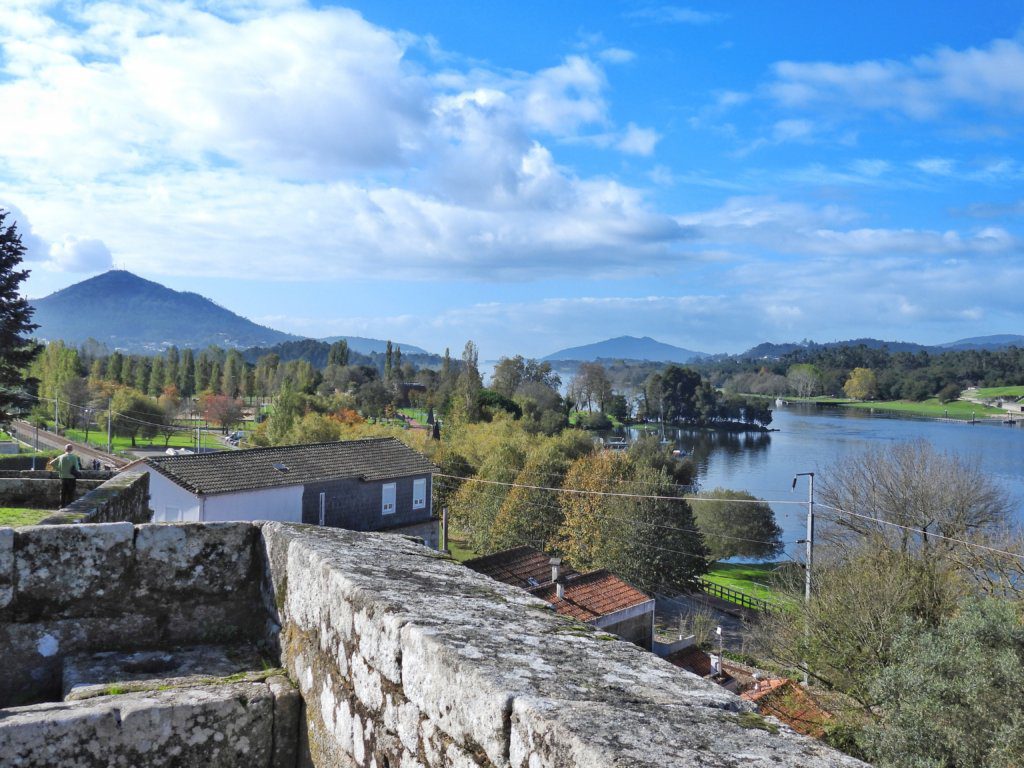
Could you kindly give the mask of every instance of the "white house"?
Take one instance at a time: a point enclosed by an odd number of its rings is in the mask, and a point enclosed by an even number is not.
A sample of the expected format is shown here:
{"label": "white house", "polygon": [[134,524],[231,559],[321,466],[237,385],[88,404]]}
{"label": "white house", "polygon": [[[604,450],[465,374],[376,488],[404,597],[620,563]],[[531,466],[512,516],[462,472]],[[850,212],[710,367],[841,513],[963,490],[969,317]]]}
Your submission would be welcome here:
{"label": "white house", "polygon": [[438,470],[422,455],[391,437],[149,458],[140,464],[150,475],[150,504],[155,522],[253,520],[298,522],[357,530],[399,532],[423,538],[428,545],[436,547],[438,534],[431,501],[432,474]]}

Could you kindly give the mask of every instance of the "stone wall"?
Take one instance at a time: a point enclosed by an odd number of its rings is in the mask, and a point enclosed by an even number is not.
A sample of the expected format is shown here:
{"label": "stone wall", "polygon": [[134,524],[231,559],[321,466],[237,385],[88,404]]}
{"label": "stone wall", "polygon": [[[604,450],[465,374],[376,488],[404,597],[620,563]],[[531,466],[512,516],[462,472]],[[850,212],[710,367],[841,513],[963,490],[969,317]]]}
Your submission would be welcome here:
{"label": "stone wall", "polygon": [[272,678],[265,682],[244,682],[102,696],[82,701],[60,702],[5,710],[0,728],[0,753],[7,768],[105,768],[109,766],[144,768],[160,766],[214,766],[218,768],[291,768],[295,766],[301,703],[293,686],[285,678]]}
{"label": "stone wall", "polygon": [[310,765],[321,766],[584,768],[659,766],[853,766],[862,764],[757,715],[749,704],[714,684],[684,672],[633,645],[591,627],[557,615],[545,603],[517,589],[486,578],[401,538],[266,522],[261,530],[268,564],[265,603],[280,625],[281,659],[306,702]]}
{"label": "stone wall", "polygon": [[[57,508],[60,502],[60,482],[56,475],[51,478],[0,478],[0,506],[8,506],[17,507],[24,506],[38,509]],[[88,480],[82,479],[76,483],[76,493],[82,495],[102,484],[102,480]]]}
{"label": "stone wall", "polygon": [[[401,537],[281,523],[142,525],[116,524],[0,529],[0,706],[61,695],[56,665],[66,653],[94,650],[135,650],[190,644],[260,641],[298,687],[305,706],[305,728],[298,741],[299,766],[381,768],[541,768],[788,766],[811,768],[863,765],[755,713],[751,704],[612,635],[556,614],[547,604],[518,589],[493,581]],[[219,748],[211,720],[224,715],[226,728],[235,722],[230,701],[203,722],[188,721],[192,706],[204,698],[201,686],[184,707],[152,695],[144,707],[134,710],[131,698],[107,695],[79,704],[63,703],[0,711],[0,754],[9,755],[25,717],[54,736],[36,743],[30,766],[47,764],[44,743],[62,745],[67,734],[86,750],[107,749],[92,762],[52,761],[64,765],[242,765]],[[192,750],[184,759],[168,741],[163,762],[139,759],[134,744],[164,737],[164,722],[177,716],[186,724]],[[263,766],[264,742],[258,757],[247,764]],[[125,723],[136,729],[127,741]]]}
{"label": "stone wall", "polygon": [[259,639],[264,636],[266,616],[258,609],[259,559],[254,557],[259,529],[247,523],[164,526],[115,523],[95,525],[38,526],[15,529],[0,528],[0,679],[0,707],[60,698],[60,670],[65,655],[90,651],[129,650]]}
{"label": "stone wall", "polygon": [[124,522],[137,523],[149,523],[152,518],[152,512],[149,507],[149,474],[144,472],[135,473],[125,472],[104,482],[57,513],[42,520],[41,525],[63,524],[71,522],[90,523]]}

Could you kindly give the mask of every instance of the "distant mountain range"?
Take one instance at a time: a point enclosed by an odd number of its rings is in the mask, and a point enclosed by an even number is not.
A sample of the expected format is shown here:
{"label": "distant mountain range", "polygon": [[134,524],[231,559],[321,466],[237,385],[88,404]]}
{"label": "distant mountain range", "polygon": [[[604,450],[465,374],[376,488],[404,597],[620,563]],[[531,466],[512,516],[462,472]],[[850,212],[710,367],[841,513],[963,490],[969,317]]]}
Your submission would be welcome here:
{"label": "distant mountain range", "polygon": [[546,356],[542,360],[551,362],[562,361],[592,361],[602,359],[640,360],[645,361],[687,363],[707,356],[707,354],[678,347],[647,337],[622,336],[595,343],[563,349]]}
{"label": "distant mountain range", "polygon": [[[331,344],[343,339],[347,341],[349,348],[353,351],[366,355],[386,352],[386,341],[377,339],[355,336],[333,336],[320,339],[318,340]],[[393,342],[394,348],[400,348],[403,354],[431,354],[422,348],[409,344]]]}
{"label": "distant mountain range", "polygon": [[[301,341],[304,337],[283,332],[257,324],[196,293],[176,291],[123,270],[111,270],[31,302],[35,311],[33,320],[40,326],[34,335],[41,340],[60,340],[76,345],[92,338],[113,349],[137,353],[156,353],[172,345],[200,349],[212,345],[228,348],[272,347],[287,342]],[[345,337],[337,336],[322,340],[330,343],[346,337],[352,350],[364,355],[385,351],[386,341],[355,336]],[[405,354],[425,353],[419,347],[396,343]]]}
{"label": "distant mountain range", "polygon": [[1024,347],[1024,335],[1001,334],[988,336],[976,337],[935,345],[924,345],[912,342],[894,341],[887,341],[871,338],[861,338],[820,344],[810,341],[795,343],[777,343],[764,342],[734,357],[744,359],[777,359],[798,350],[818,347],[825,348],[847,346],[854,347],[862,345],[871,349],[886,349],[891,352],[914,352],[925,351],[933,353],[962,350],[996,350],[1011,346]]}

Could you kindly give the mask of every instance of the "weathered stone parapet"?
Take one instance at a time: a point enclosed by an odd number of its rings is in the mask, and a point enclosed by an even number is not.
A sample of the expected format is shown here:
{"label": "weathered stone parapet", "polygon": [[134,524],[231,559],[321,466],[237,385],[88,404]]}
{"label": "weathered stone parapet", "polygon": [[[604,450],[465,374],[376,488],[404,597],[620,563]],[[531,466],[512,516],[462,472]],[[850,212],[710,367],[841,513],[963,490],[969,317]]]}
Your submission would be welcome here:
{"label": "weathered stone parapet", "polygon": [[137,650],[174,646],[262,640],[266,631],[266,615],[259,600],[260,562],[255,556],[260,529],[248,523],[194,524],[167,526],[116,523],[0,529],[0,679],[0,707],[58,697],[61,664],[66,654],[90,651]]}
{"label": "weathered stone parapet", "polygon": [[265,523],[262,534],[269,568],[267,605],[275,607],[281,628],[282,661],[299,686],[305,702],[312,765],[485,766],[524,768],[600,768],[604,766],[854,766],[863,764],[761,717],[736,696],[601,631],[554,614],[545,603],[515,589],[483,577],[411,543],[383,535]]}
{"label": "weathered stone parapet", "polygon": [[83,701],[54,703],[4,710],[0,722],[0,754],[4,766],[11,768],[104,768],[121,765],[125,768],[194,768],[199,765],[220,768],[295,768],[301,705],[296,689],[283,677],[260,682],[235,683],[129,694],[107,695]]}
{"label": "weathered stone parapet", "polygon": [[49,525],[75,523],[111,523],[115,522],[148,523],[153,517],[148,505],[149,499],[149,474],[144,472],[136,473],[127,472],[115,476],[97,485],[87,493],[56,513],[40,521],[40,525]]}
{"label": "weathered stone parapet", "polygon": [[[55,473],[52,478],[43,477],[23,478],[0,478],[0,506],[29,506],[40,509],[55,508],[59,505],[61,484]],[[82,480],[77,481],[76,492],[83,494],[102,485],[102,480]]]}

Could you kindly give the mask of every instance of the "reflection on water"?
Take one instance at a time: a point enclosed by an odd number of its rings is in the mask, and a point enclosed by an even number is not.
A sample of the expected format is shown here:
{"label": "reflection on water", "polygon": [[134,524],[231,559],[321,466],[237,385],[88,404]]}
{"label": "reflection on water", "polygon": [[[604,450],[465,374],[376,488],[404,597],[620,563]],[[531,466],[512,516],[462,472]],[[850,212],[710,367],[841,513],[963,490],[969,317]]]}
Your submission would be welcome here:
{"label": "reflection on water", "polygon": [[[695,430],[666,429],[665,438],[690,454],[696,463],[701,488],[723,487],[747,491],[764,499],[780,502],[772,505],[790,551],[795,551],[794,541],[803,536],[807,508],[792,503],[806,500],[805,484],[793,491],[790,484],[796,472],[816,472],[820,478],[845,457],[873,446],[880,447],[897,442],[924,439],[936,449],[975,463],[1009,491],[1024,522],[1024,427],[1004,425],[998,422],[975,424],[894,417],[890,414],[871,414],[860,410],[797,404],[775,408],[772,433],[732,433]],[[628,435],[634,439],[643,433],[631,429]]]}

